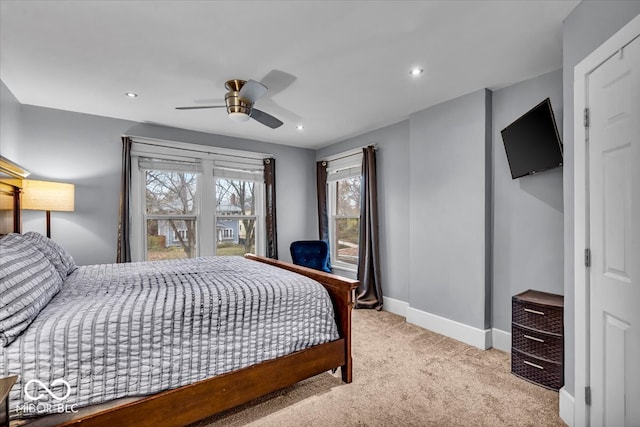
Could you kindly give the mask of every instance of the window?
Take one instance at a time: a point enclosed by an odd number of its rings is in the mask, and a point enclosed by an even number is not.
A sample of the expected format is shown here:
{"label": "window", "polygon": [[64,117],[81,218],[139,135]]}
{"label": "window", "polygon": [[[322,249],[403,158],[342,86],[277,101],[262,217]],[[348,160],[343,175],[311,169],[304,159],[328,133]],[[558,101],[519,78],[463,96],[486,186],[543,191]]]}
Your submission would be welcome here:
{"label": "window", "polygon": [[196,225],[197,213],[196,209],[197,193],[197,186],[200,174],[198,163],[160,161],[151,159],[143,159],[138,163],[145,176],[145,212],[144,217],[146,228],[147,247],[145,260],[154,260],[188,258],[196,256]]}
{"label": "window", "polygon": [[361,178],[359,176],[336,181],[332,183],[336,188],[331,192],[335,199],[333,205],[336,209],[333,213],[333,219],[332,223],[334,232],[332,245],[335,249],[333,260],[357,266],[358,260],[359,228],[360,212],[360,182]]}
{"label": "window", "polygon": [[329,229],[332,265],[348,269],[355,269],[358,263],[359,247],[360,203],[361,161],[361,155],[352,155],[333,161],[329,161],[327,171],[328,191]]}
{"label": "window", "polygon": [[[229,221],[227,220],[219,220],[217,221],[218,229],[217,227],[218,233],[218,242],[221,242],[226,240],[230,240],[234,239],[235,234],[234,232],[234,228],[223,228],[224,226],[219,224]],[[229,225],[234,225],[233,223]]]}
{"label": "window", "polygon": [[260,187],[259,183],[243,180],[235,180],[223,178],[216,178],[216,226],[218,230],[218,242],[216,249],[216,255],[242,255],[246,253],[255,253],[257,211],[256,206],[256,189]]}
{"label": "window", "polygon": [[256,253],[256,247],[263,244],[259,239],[264,229],[263,201],[264,187],[264,175],[262,163],[253,165],[241,164],[228,160],[214,160],[214,167],[216,214],[216,227],[218,231],[218,240],[215,254],[220,255],[242,255],[246,253]]}
{"label": "window", "polygon": [[[132,257],[133,261],[186,258],[210,255],[242,255],[246,253],[263,254],[265,243],[260,233],[264,229],[264,176],[262,160],[266,155],[219,149],[224,153],[216,154],[200,151],[203,147],[191,144],[139,143],[135,139],[132,148],[132,164],[138,164],[132,170],[131,206],[132,216]],[[175,145],[184,145],[186,149],[176,149]]]}

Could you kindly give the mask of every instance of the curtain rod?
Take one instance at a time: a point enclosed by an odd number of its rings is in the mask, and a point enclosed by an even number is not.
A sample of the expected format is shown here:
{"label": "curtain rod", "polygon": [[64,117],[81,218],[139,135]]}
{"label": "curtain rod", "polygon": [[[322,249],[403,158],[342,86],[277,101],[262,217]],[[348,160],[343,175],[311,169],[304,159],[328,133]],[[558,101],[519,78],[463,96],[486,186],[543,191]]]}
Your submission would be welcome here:
{"label": "curtain rod", "polygon": [[[181,150],[198,152],[211,155],[221,155],[246,159],[252,159],[252,160],[269,158],[270,157],[276,157],[272,154],[268,153],[254,152],[246,150],[242,150],[220,147],[216,147],[200,144],[181,141],[159,139],[127,134],[122,135],[131,138],[133,142],[140,144]],[[164,144],[176,144],[183,145],[177,147]],[[213,151],[206,150],[208,148],[212,149]],[[253,157],[246,154],[254,155]]]}
{"label": "curtain rod", "polygon": [[363,149],[370,146],[374,147],[374,150],[378,150],[377,144],[369,144],[365,145],[337,154],[331,155],[316,161],[334,161],[346,158],[360,154]]}

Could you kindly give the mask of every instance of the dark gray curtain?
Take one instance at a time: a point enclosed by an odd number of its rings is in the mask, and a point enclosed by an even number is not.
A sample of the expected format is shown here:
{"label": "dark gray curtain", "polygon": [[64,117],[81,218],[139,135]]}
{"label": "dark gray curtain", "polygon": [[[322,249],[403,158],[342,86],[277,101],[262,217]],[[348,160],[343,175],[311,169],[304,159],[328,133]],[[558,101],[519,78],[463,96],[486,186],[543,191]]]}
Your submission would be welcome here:
{"label": "dark gray curtain", "polygon": [[277,244],[276,197],[275,170],[275,158],[264,159],[264,173],[266,188],[266,243],[266,257],[278,259]]}
{"label": "dark gray curtain", "polygon": [[[319,239],[328,243],[330,249],[329,230],[328,222],[327,199],[327,161],[319,161],[316,165],[317,189],[318,216],[319,232]],[[331,270],[331,262],[330,258],[326,266]],[[332,252],[329,248],[329,254]]]}
{"label": "dark gray curtain", "polygon": [[360,284],[357,290],[356,308],[364,308],[380,310],[383,304],[383,298],[381,286],[380,275],[378,224],[376,167],[375,149],[372,145],[363,149],[360,226],[358,272],[358,278]]}
{"label": "dark gray curtain", "polygon": [[128,137],[122,137],[123,150],[122,151],[122,170],[120,195],[118,228],[117,243],[117,251],[116,262],[120,263],[127,262],[131,262],[130,227],[130,195],[131,173],[131,154],[132,140]]}

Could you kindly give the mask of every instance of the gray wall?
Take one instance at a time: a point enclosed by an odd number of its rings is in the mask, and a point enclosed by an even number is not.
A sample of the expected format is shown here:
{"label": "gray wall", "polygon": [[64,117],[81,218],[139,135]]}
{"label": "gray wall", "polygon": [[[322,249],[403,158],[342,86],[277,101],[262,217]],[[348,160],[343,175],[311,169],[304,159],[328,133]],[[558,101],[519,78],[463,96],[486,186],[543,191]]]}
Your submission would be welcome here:
{"label": "gray wall", "polygon": [[0,81],[0,154],[18,163],[17,157],[17,145],[20,138],[20,119],[21,105],[2,81]]}
{"label": "gray wall", "polygon": [[480,328],[486,328],[490,322],[491,198],[490,185],[491,155],[491,93],[482,90],[413,114],[408,120],[334,144],[317,151],[316,160],[374,143],[377,147],[382,285],[384,295],[408,303],[412,307]]}
{"label": "gray wall", "polygon": [[551,100],[560,134],[562,134],[562,69],[493,92],[493,201],[493,282],[492,327],[508,332],[511,332],[511,296],[528,289],[534,289],[564,295],[563,276],[563,216],[562,167],[535,175],[512,179],[500,131],[548,96]]}
{"label": "gray wall", "polygon": [[[383,292],[386,296],[408,302],[410,306],[480,328],[493,327],[509,332],[511,319],[511,297],[518,292],[531,288],[563,295],[563,209],[562,168],[515,180],[511,178],[500,131],[518,117],[546,97],[551,98],[560,132],[563,124],[562,71],[558,70],[485,95],[481,91],[433,107],[415,114],[407,121],[380,129],[318,150],[317,159],[373,143],[377,144],[380,198]],[[424,220],[430,217],[439,219],[430,228]],[[473,264],[473,269],[459,267],[462,260]],[[490,157],[489,162],[477,162],[485,155]],[[466,278],[454,278],[455,274],[469,274]],[[482,241],[490,247],[483,251]],[[407,252],[407,240],[412,250]],[[482,98],[491,105],[483,105]]]}
{"label": "gray wall", "polygon": [[487,106],[492,94],[486,90],[481,90],[432,107],[412,115],[410,121],[410,278],[409,292],[411,307],[481,329],[489,327],[490,315],[486,310],[489,287],[487,280],[487,257],[492,256],[486,249],[487,240],[491,238],[487,217],[491,211],[487,202],[490,191],[486,178],[490,173],[490,167],[487,163],[491,145],[485,129],[491,124],[491,113]]}
{"label": "gray wall", "polygon": [[[316,159],[320,160],[328,156],[353,149],[375,144],[377,149],[376,156],[378,186],[379,234],[381,262],[381,276],[383,295],[405,302],[409,302],[409,241],[410,235],[409,224],[409,120],[361,135],[316,151]],[[315,220],[317,225],[317,213],[314,209]],[[313,238],[317,238],[317,232]]]}
{"label": "gray wall", "polygon": [[[67,249],[79,264],[107,263],[115,262],[115,253],[121,162],[121,148],[120,137],[134,122],[112,119],[90,115],[23,105],[21,117],[21,136],[15,160],[32,173],[29,178],[75,183],[75,212],[51,212],[51,237]],[[23,211],[22,232],[31,231],[45,233],[45,213],[41,211]]]}
{"label": "gray wall", "polygon": [[564,127],[563,139],[564,145],[564,175],[563,179],[565,216],[564,223],[564,258],[566,262],[564,267],[565,323],[565,387],[570,394],[574,395],[574,356],[575,352],[574,331],[574,214],[574,207],[574,163],[573,98],[574,67],[633,18],[640,13],[640,1],[585,1],[580,3],[563,22],[563,81]]}
{"label": "gray wall", "polygon": [[[196,143],[213,146],[269,153],[275,156],[277,163],[278,250],[281,259],[290,260],[288,248],[290,242],[302,238],[310,238],[316,235],[315,204],[314,151],[250,140],[208,134],[52,109],[22,105],[18,114],[5,118],[3,107],[2,124],[10,131],[17,121],[20,137],[14,140],[2,136],[2,152],[32,172],[31,178],[68,182],[76,184],[76,203],[74,212],[52,212],[52,237],[68,250],[79,264],[109,263],[115,261],[117,220],[121,163],[121,136],[125,134]],[[45,232],[44,212],[23,211],[23,231]],[[2,93],[4,107],[6,92]]]}

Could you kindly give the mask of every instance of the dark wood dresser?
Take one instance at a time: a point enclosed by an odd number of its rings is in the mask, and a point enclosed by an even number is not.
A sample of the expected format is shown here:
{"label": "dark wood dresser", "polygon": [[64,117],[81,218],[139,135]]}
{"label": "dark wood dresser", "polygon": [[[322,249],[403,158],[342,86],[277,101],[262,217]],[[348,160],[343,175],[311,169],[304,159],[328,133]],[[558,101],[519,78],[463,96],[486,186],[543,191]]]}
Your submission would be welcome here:
{"label": "dark wood dresser", "polygon": [[559,390],[564,384],[564,372],[563,368],[564,358],[563,315],[563,296],[532,290],[528,290],[512,297],[512,373],[524,379],[553,390]]}

